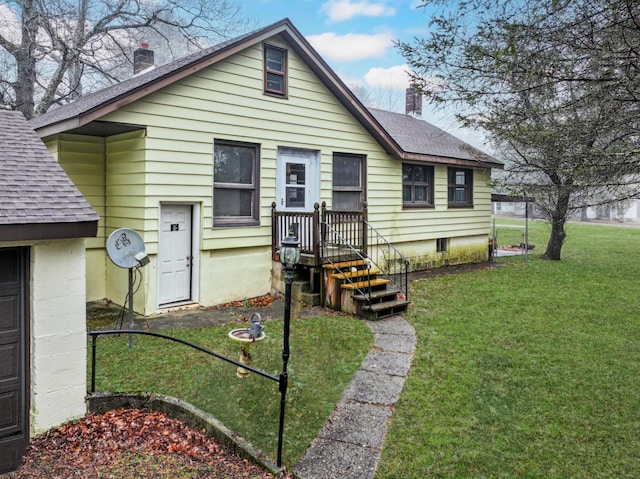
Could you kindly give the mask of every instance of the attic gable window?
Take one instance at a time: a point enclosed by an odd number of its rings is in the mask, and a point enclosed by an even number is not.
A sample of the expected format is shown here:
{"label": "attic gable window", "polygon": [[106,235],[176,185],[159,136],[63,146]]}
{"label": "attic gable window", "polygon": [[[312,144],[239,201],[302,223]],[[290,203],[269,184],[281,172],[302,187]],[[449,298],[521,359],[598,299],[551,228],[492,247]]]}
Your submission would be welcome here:
{"label": "attic gable window", "polygon": [[259,225],[259,192],[258,183],[259,161],[259,146],[255,144],[218,140],[214,142],[214,191],[213,195],[214,215],[213,221],[214,227],[247,226]]}
{"label": "attic gable window", "polygon": [[408,208],[417,208],[432,207],[434,204],[434,166],[405,163],[402,165],[403,187],[403,207]]}
{"label": "attic gable window", "polygon": [[268,45],[264,45],[264,89],[266,93],[277,96],[286,97],[287,93],[287,50]]}
{"label": "attic gable window", "polygon": [[473,193],[472,189],[473,179],[473,171],[469,169],[450,167],[448,169],[448,207],[466,207],[473,206]]}

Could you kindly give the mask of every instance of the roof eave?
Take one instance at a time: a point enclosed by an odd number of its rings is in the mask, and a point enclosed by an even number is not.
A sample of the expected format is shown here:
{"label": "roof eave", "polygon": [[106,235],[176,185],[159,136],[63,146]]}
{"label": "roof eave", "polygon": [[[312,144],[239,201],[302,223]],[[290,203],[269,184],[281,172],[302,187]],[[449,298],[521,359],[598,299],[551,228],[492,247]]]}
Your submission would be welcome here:
{"label": "roof eave", "polygon": [[482,160],[456,158],[440,156],[403,152],[400,156],[402,160],[412,161],[438,163],[439,164],[449,164],[467,167],[481,168],[502,169],[505,167],[502,163]]}
{"label": "roof eave", "polygon": [[98,220],[92,221],[65,222],[51,223],[32,223],[10,224],[0,224],[0,241],[27,241],[40,240],[63,239],[97,237],[98,224]]}

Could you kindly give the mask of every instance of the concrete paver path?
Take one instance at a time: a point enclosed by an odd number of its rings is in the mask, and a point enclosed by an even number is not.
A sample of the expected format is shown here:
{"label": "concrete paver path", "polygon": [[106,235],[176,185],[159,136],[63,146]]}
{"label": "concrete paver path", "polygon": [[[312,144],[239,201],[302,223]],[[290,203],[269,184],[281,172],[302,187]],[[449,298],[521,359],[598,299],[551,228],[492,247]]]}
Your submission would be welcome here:
{"label": "concrete paver path", "polygon": [[298,463],[294,467],[295,474],[302,479],[370,479],[374,478],[389,420],[394,406],[398,400],[411,365],[416,342],[415,329],[400,316],[395,316],[379,321],[367,321],[375,336],[374,344],[325,425]]}

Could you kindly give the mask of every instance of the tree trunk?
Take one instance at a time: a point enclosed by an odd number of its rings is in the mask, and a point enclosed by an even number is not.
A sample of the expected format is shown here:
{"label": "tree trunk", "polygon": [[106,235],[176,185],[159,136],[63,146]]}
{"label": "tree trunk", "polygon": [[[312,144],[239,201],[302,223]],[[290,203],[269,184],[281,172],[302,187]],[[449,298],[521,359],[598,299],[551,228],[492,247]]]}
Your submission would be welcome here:
{"label": "tree trunk", "polygon": [[542,259],[561,260],[561,251],[566,234],[564,227],[566,222],[570,198],[571,194],[568,188],[560,188],[556,203],[555,208],[551,216],[551,232],[545,253],[542,255]]}
{"label": "tree trunk", "polygon": [[22,112],[27,119],[31,119],[34,115],[35,102],[34,97],[36,78],[36,58],[34,54],[37,39],[38,23],[33,1],[27,0],[22,2],[22,12],[21,43],[19,51],[15,55],[17,66],[17,80],[14,86],[16,98],[16,109]]}
{"label": "tree trunk", "polygon": [[542,256],[543,259],[560,260],[561,258],[561,250],[566,234],[564,228],[565,220],[561,221],[552,221],[550,237],[545,252]]}

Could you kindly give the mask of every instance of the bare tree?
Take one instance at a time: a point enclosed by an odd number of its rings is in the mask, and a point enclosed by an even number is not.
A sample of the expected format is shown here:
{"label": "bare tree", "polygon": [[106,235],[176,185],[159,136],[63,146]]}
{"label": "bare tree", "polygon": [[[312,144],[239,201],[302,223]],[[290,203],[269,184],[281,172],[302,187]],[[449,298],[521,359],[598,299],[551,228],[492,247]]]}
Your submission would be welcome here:
{"label": "bare tree", "polygon": [[230,0],[164,0],[154,1],[132,0],[9,0],[0,2],[0,101],[9,108],[19,110],[28,118],[45,112],[53,105],[63,103],[106,83],[118,81],[131,74],[132,50],[143,39],[161,46],[170,58],[180,56],[195,48],[200,48],[245,31],[256,23],[242,15],[240,9]]}
{"label": "bare tree", "polygon": [[[365,106],[378,109],[395,112],[400,112],[404,113],[405,105],[404,101],[405,97],[405,90],[399,90],[389,85],[389,87],[373,87],[367,88],[361,85],[354,84],[350,84],[349,87],[356,96]],[[410,85],[407,82],[407,87]]]}
{"label": "bare tree", "polygon": [[[637,194],[640,153],[638,131],[640,116],[640,4],[635,0],[535,0],[525,3],[515,0],[461,0],[455,5],[444,0],[425,1],[423,6],[442,7],[432,18],[432,32],[430,37],[398,45],[416,74],[415,81],[429,100],[442,105],[459,105],[464,113],[457,115],[465,126],[483,128],[507,163],[502,185],[515,193],[536,197],[551,226],[551,234],[543,257],[559,260],[565,235],[565,223],[574,210],[598,203],[620,201]],[[420,75],[434,75],[440,81],[430,84],[421,82]]]}

